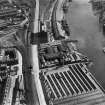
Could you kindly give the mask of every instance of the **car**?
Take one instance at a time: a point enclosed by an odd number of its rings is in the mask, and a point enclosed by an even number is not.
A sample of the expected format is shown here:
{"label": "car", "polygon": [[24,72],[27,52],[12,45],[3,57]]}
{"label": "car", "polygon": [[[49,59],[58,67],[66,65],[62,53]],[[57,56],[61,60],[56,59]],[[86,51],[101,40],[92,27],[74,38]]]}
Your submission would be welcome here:
{"label": "car", "polygon": [[102,48],[104,49],[102,49],[105,54],[105,47]]}

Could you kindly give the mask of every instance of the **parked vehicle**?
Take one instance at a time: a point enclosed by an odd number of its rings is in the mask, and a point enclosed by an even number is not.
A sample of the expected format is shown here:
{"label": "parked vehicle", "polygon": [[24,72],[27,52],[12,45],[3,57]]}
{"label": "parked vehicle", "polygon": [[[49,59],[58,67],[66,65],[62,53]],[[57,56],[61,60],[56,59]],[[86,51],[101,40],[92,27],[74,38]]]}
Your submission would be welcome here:
{"label": "parked vehicle", "polygon": [[104,49],[102,49],[105,54],[105,47],[102,48]]}

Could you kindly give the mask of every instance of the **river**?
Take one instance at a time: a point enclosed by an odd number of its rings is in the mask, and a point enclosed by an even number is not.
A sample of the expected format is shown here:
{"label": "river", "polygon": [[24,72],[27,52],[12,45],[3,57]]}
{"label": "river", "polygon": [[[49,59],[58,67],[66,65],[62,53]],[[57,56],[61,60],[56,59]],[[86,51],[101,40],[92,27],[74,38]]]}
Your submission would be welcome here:
{"label": "river", "polygon": [[71,3],[70,8],[69,10],[67,15],[66,13],[66,18],[70,27],[71,31],[71,39],[77,39],[79,41],[77,46],[79,50],[79,52],[83,53],[83,54],[88,56],[90,60],[94,61],[93,62],[93,66],[89,69],[92,74],[94,75],[97,80],[104,88],[105,90],[105,53],[103,53],[102,49],[105,44],[105,37],[102,33],[99,28],[98,18],[95,16],[94,16],[91,4],[87,2],[90,0],[73,0],[72,5]]}

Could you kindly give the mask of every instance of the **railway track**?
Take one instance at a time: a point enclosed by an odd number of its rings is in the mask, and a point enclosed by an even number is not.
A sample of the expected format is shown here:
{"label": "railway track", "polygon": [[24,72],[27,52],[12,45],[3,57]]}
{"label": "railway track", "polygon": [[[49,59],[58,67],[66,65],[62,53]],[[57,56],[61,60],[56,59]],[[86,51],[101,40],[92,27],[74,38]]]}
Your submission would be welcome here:
{"label": "railway track", "polygon": [[[69,35],[70,37],[70,32],[69,27],[65,19],[61,18],[63,19],[57,20],[58,15],[57,17],[57,10],[58,8],[59,10],[58,6],[59,8],[59,5],[60,4],[60,9],[61,8],[63,8],[64,7],[63,6],[66,2],[67,1],[63,0],[61,4],[59,3],[59,2],[59,0],[56,0],[55,6],[54,6],[51,19],[52,30],[53,34],[55,40],[60,40],[68,38]],[[63,14],[64,13],[63,9],[62,9]]]}
{"label": "railway track", "polygon": [[55,40],[60,40],[61,39],[60,36],[61,36],[58,29],[56,18],[56,14],[58,3],[60,1],[57,0],[56,1],[52,14],[51,25],[52,23],[52,30]]}
{"label": "railway track", "polygon": [[[47,8],[46,9],[46,10],[43,15],[43,19],[42,19],[44,23],[46,26],[48,34],[48,36],[49,38],[51,33],[51,39],[53,37],[54,40],[60,40],[66,38],[61,35],[57,22],[58,24],[57,19],[57,17],[56,16],[59,3],[59,0],[55,0],[55,1],[49,3]],[[62,2],[61,6],[61,8],[63,4]]]}

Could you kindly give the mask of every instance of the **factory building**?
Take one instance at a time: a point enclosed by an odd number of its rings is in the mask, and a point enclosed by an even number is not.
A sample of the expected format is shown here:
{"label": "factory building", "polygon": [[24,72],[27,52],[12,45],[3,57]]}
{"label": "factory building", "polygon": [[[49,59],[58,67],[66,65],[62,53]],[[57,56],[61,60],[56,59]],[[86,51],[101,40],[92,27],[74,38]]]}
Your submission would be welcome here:
{"label": "factory building", "polygon": [[88,68],[87,65],[89,62],[88,58],[82,56],[82,57],[77,53],[79,52],[73,51],[71,50],[67,43],[71,43],[73,42],[65,41],[58,41],[54,42],[43,44],[40,45],[39,54],[39,62],[40,70],[39,77],[41,82],[44,98],[45,96],[46,105],[104,105],[105,103],[105,96],[103,88],[101,87],[91,73],[90,73]]}

